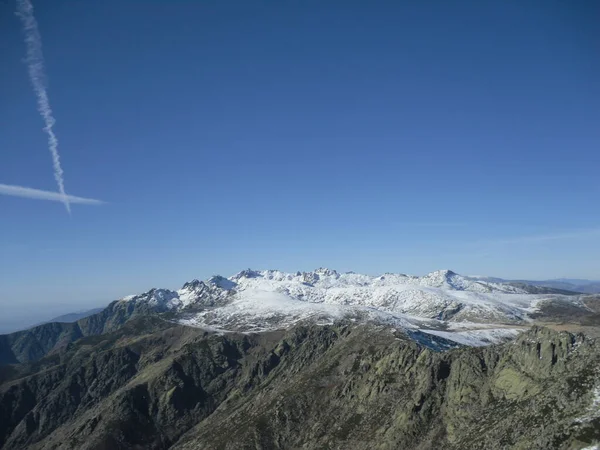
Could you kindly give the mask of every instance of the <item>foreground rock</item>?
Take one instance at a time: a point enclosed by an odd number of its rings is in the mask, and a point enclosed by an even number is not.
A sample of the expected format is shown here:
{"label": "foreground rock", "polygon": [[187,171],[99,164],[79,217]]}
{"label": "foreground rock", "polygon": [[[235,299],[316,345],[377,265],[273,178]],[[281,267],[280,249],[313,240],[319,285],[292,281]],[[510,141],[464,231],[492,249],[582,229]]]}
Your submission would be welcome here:
{"label": "foreground rock", "polygon": [[274,448],[335,449],[418,449],[583,448],[600,440],[600,379],[600,348],[595,342],[582,336],[535,327],[508,344],[477,348],[464,348],[441,352],[433,351],[388,328],[362,325],[296,326],[291,330],[250,335],[236,334],[218,335],[164,321],[154,316],[141,316],[113,333],[79,339],[37,362],[3,367],[0,372],[0,446],[9,449],[120,449],[139,448],[162,449],[270,449]]}

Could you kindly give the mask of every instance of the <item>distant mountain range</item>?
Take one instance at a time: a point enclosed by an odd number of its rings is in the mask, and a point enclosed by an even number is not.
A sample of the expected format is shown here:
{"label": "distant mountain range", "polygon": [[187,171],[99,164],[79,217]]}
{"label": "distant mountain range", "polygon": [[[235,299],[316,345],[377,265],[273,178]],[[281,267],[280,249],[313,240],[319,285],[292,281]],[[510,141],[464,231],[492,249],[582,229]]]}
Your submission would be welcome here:
{"label": "distant mountain range", "polygon": [[91,309],[61,315],[48,320],[38,321],[36,322],[21,315],[17,320],[11,318],[10,314],[5,315],[0,322],[0,334],[12,333],[45,324],[57,322],[66,323],[74,322],[80,319],[84,318],[102,311],[105,307],[100,307]]}
{"label": "distant mountain range", "polygon": [[423,276],[388,273],[378,276],[339,272],[322,267],[314,271],[289,273],[275,270],[245,270],[230,277],[214,276],[205,281],[192,280],[176,291],[156,288],[112,302],[107,308],[62,316],[51,322],[27,330],[0,336],[0,363],[35,361],[83,337],[96,335],[117,330],[131,319],[145,315],[156,315],[173,322],[217,332],[261,332],[287,329],[299,323],[330,324],[345,322],[383,325],[400,330],[412,339],[435,350],[464,345],[477,346],[509,340],[534,321],[573,320],[595,320],[597,298],[553,287],[537,286],[521,282],[466,277],[449,270],[439,270]]}
{"label": "distant mountain range", "polygon": [[521,282],[466,277],[445,269],[420,277],[401,274],[363,275],[322,268],[309,272],[287,273],[275,270],[245,270],[233,276],[187,281],[180,290],[156,289],[116,300],[100,311],[73,321],[78,315],[60,316],[59,321],[0,336],[0,448],[12,449],[229,449],[284,448],[361,450],[365,448],[448,449],[591,449],[600,439],[600,342],[587,336],[535,326],[540,323],[560,329],[579,329],[597,333],[600,322],[600,296]]}
{"label": "distant mountain range", "polygon": [[[322,303],[317,293],[319,288],[334,289],[344,287],[345,291],[340,291],[340,295],[350,295],[356,299],[356,295],[369,295],[369,285],[378,292],[386,287],[391,288],[395,283],[407,286],[416,284],[420,288],[427,287],[458,291],[490,293],[538,294],[575,295],[585,293],[589,294],[600,293],[600,281],[580,279],[559,279],[538,281],[530,280],[512,280],[495,277],[481,276],[462,276],[448,270],[437,271],[421,277],[398,274],[385,274],[379,277],[375,277],[353,273],[339,273],[334,270],[322,268],[312,272],[300,272],[288,274],[275,270],[259,271],[247,269],[229,278],[215,276],[205,282],[194,280],[185,284],[180,291],[172,291],[165,289],[155,289],[150,291],[156,295],[165,295],[170,299],[165,302],[158,298],[154,300],[158,309],[185,310],[197,305],[212,306],[219,302],[218,297],[235,288],[239,289],[251,284],[243,278],[254,278],[268,280],[271,284],[279,282],[279,286],[273,285],[265,290],[280,292],[286,284],[294,285],[294,279],[301,275],[300,283],[305,284],[318,278],[320,282],[310,292],[301,294],[297,299],[306,300],[312,304]],[[88,310],[66,314],[32,325],[28,328],[52,322],[71,323],[100,312],[105,308],[96,308]],[[420,301],[418,296],[428,297],[413,290],[403,296],[407,298],[413,295],[413,301]],[[398,311],[420,316],[421,312],[414,308],[407,307]],[[142,299],[150,293],[125,297],[125,299]],[[427,300],[422,300],[421,309],[426,308]],[[330,286],[325,286],[324,281],[329,278]],[[445,318],[449,313],[439,312]]]}
{"label": "distant mountain range", "polygon": [[[537,281],[533,280],[515,279],[515,280],[496,277],[484,276],[459,276],[464,280],[468,280],[480,283],[485,283],[491,285],[504,285],[504,291],[510,290],[510,286],[526,291],[528,293],[545,294],[543,293],[572,295],[584,293],[600,293],[600,281],[564,278],[558,279]],[[61,322],[70,323],[97,313],[105,308],[98,308],[65,314],[45,321],[30,325],[28,328],[47,323],[56,322]],[[259,273],[262,271],[256,271],[250,269],[240,272],[236,277],[246,273]],[[425,280],[437,272],[433,272],[422,279]],[[418,277],[406,276],[407,280],[420,278]],[[216,276],[212,278],[226,279],[224,277]],[[358,275],[353,273],[343,274],[344,275]],[[264,271],[276,273],[280,271]],[[455,272],[449,271],[436,271],[439,272]],[[234,285],[230,283],[230,288]]]}
{"label": "distant mountain range", "polygon": [[99,308],[96,308],[84,311],[77,312],[65,314],[46,321],[42,322],[37,325],[40,325],[46,323],[58,322],[67,323],[76,322],[76,321],[92,315],[97,313],[103,310],[103,307]]}
{"label": "distant mountain range", "polygon": [[600,281],[596,280],[576,279],[563,278],[559,279],[545,280],[538,281],[530,280],[510,280],[493,277],[478,276],[476,277],[469,277],[472,279],[491,282],[502,283],[508,283],[515,282],[538,286],[571,291],[582,293],[600,293]]}

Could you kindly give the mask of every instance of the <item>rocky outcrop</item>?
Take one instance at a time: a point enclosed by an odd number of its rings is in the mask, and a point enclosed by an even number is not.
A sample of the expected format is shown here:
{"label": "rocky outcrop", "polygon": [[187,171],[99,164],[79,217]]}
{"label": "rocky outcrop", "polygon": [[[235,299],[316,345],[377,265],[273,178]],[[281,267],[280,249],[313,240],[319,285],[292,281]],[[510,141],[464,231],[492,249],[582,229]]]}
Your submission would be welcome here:
{"label": "rocky outcrop", "polygon": [[511,343],[483,348],[465,348],[442,352],[434,352],[387,328],[344,324],[333,326],[298,326],[286,331],[247,335],[239,334],[217,335],[166,322],[154,317],[138,317],[113,333],[83,338],[34,364],[18,365],[0,375],[0,445],[8,449],[123,449],[136,448],[213,449],[278,448],[333,449],[396,448],[419,449],[582,448],[600,439],[600,411],[593,399],[599,389],[600,350],[595,342],[582,336],[535,327]]}

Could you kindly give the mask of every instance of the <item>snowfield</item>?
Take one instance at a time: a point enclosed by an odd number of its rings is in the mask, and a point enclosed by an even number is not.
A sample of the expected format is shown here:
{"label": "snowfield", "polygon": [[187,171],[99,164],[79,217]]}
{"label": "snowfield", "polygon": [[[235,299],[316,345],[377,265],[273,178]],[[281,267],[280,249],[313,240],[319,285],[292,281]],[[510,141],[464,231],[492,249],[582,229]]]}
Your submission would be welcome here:
{"label": "snowfield", "polygon": [[196,280],[187,283],[178,291],[155,289],[139,295],[126,297],[120,301],[144,303],[159,311],[175,311],[181,324],[222,331],[258,332],[286,328],[302,321],[329,324],[342,319],[360,322],[379,323],[404,330],[408,333],[417,331],[465,345],[478,346],[513,339],[531,320],[529,315],[537,311],[540,304],[545,301],[578,302],[577,298],[553,294],[529,294],[525,289],[507,284],[486,282],[465,277],[448,270],[436,271],[422,277],[397,274],[374,276],[351,273],[339,273],[334,270],[321,268],[311,272],[287,273],[275,270],[256,271],[248,269],[228,278],[216,276],[204,282]]}

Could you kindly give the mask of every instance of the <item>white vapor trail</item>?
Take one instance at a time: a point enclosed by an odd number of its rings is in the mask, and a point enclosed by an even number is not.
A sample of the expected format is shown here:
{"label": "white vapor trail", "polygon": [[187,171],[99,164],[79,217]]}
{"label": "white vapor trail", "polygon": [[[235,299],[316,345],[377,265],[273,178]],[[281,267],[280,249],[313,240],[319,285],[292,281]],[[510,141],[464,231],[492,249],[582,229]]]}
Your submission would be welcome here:
{"label": "white vapor trail", "polygon": [[34,199],[55,201],[64,202],[66,197],[69,204],[73,203],[95,205],[105,204],[100,200],[79,197],[57,192],[35,189],[21,186],[0,184],[0,195],[14,196]]}
{"label": "white vapor trail", "polygon": [[63,171],[60,162],[60,157],[58,151],[58,140],[53,130],[55,121],[48,97],[46,87],[46,81],[41,40],[37,22],[33,14],[33,7],[30,0],[17,0],[17,12],[22,22],[25,35],[25,39],[27,50],[27,62],[29,75],[37,98],[38,110],[44,121],[45,125],[44,130],[48,136],[48,146],[52,157],[54,172],[54,177],[57,183],[62,202],[70,215],[70,197],[65,193]]}

